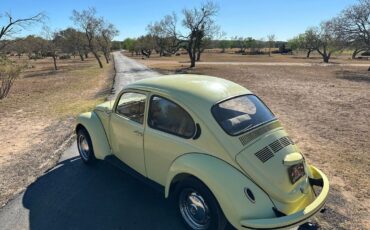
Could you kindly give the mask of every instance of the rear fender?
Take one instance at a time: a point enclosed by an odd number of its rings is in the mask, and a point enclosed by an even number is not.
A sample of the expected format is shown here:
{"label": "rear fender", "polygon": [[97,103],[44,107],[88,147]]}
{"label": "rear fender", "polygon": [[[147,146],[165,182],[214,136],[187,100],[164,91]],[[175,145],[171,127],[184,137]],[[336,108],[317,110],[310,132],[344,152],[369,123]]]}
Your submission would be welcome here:
{"label": "rear fender", "polygon": [[92,143],[94,151],[95,157],[99,159],[103,160],[106,156],[111,155],[111,150],[106,133],[101,122],[99,118],[95,112],[89,112],[81,114],[80,114],[77,119],[77,123],[76,130],[82,125],[88,132],[91,138]]}
{"label": "rear fender", "polygon": [[[272,208],[273,206],[268,196],[257,186],[243,174],[238,170],[224,161],[210,155],[195,153],[189,153],[177,158],[170,167],[165,188],[165,197],[169,196],[170,187],[174,179],[178,175],[182,175],[187,174],[192,175],[202,181],[211,191],[217,200],[223,212],[229,221],[234,227],[239,228],[241,219],[250,218],[259,218],[274,217],[275,215]],[[248,199],[243,189],[250,188],[255,198],[255,201]]]}

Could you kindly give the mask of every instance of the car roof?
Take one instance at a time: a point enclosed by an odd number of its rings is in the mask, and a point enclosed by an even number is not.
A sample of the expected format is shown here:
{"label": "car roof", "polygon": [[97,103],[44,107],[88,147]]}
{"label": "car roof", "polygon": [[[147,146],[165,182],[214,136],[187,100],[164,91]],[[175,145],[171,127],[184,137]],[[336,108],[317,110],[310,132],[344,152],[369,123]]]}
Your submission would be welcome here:
{"label": "car roof", "polygon": [[147,78],[128,85],[126,88],[133,88],[160,92],[168,95],[172,98],[179,100],[183,102],[192,101],[203,106],[209,107],[222,100],[243,94],[251,94],[251,92],[245,88],[233,82],[220,78],[205,75],[187,74],[178,74],[174,75],[168,75],[157,77]]}

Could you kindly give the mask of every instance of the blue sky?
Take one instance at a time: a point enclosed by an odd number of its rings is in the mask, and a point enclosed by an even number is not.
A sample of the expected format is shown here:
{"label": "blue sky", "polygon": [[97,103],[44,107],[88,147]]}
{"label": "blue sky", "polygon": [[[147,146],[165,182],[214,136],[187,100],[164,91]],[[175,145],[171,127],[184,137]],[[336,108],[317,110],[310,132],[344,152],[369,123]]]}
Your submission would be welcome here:
{"label": "blue sky", "polygon": [[[317,25],[322,21],[329,19],[337,14],[344,8],[355,3],[357,0],[227,0],[218,0],[214,1],[220,6],[220,10],[216,20],[226,34],[227,39],[233,36],[250,36],[258,39],[265,37],[269,34],[275,34],[277,40],[286,40],[304,31],[307,27]],[[116,25],[121,34],[115,39],[122,40],[127,37],[136,37],[145,33],[146,26],[151,22],[159,20],[165,15],[174,11],[178,13],[180,18],[182,9],[198,6],[205,1],[187,0],[161,0],[155,1],[133,0],[91,0],[93,1],[71,0],[31,0],[0,0],[0,13],[6,11],[11,13],[15,18],[20,17],[30,16],[41,11],[45,12],[48,17],[46,24],[53,29],[63,29],[74,24],[70,20],[71,13],[73,9],[80,10],[90,7],[95,7],[99,16],[103,16],[109,21]],[[19,36],[24,36],[30,34],[40,34],[41,26],[35,26],[31,30],[23,31]],[[0,18],[0,25],[4,25],[4,18]]]}

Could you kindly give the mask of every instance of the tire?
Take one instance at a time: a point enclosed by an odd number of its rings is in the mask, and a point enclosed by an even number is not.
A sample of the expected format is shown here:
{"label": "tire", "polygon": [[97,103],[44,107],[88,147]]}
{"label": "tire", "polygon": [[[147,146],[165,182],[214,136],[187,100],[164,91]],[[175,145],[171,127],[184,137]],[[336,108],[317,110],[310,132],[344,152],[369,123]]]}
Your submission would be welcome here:
{"label": "tire", "polygon": [[216,199],[206,185],[199,180],[193,177],[187,177],[176,186],[175,191],[174,202],[181,217],[187,229],[196,230],[220,230],[224,229],[227,223],[228,223]]}
{"label": "tire", "polygon": [[80,156],[82,160],[85,164],[91,164],[95,162],[96,160],[94,153],[94,152],[91,139],[90,136],[85,128],[80,128],[77,132],[77,145]]}

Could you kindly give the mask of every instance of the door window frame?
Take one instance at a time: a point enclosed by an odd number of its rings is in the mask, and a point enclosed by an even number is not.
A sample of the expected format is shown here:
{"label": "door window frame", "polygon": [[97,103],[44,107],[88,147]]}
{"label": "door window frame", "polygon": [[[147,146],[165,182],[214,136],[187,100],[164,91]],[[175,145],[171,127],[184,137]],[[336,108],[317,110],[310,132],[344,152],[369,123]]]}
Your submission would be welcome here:
{"label": "door window frame", "polygon": [[[182,106],[172,100],[168,99],[167,97],[156,94],[152,94],[148,99],[147,108],[147,122],[146,122],[148,126],[149,127],[154,130],[158,131],[175,136],[180,137],[184,139],[189,139],[193,138],[196,134],[197,132],[197,128],[196,123],[194,119],[188,111]],[[150,108],[152,100],[155,97],[161,98],[170,102],[174,104],[180,108],[187,113],[191,120],[194,126],[194,130],[191,136],[184,136],[177,133],[155,127],[152,126],[149,121],[150,119]]]}
{"label": "door window frame", "polygon": [[[123,90],[117,97],[114,104],[113,109],[113,113],[120,117],[121,117],[129,121],[139,125],[144,126],[145,125],[145,121],[147,118],[148,102],[148,97],[149,93],[147,91],[143,91],[134,89],[125,89],[127,90]],[[142,123],[135,121],[124,115],[117,112],[117,110],[118,104],[123,94],[127,94],[125,93],[132,93],[141,94],[145,96],[145,101],[143,121]]]}

